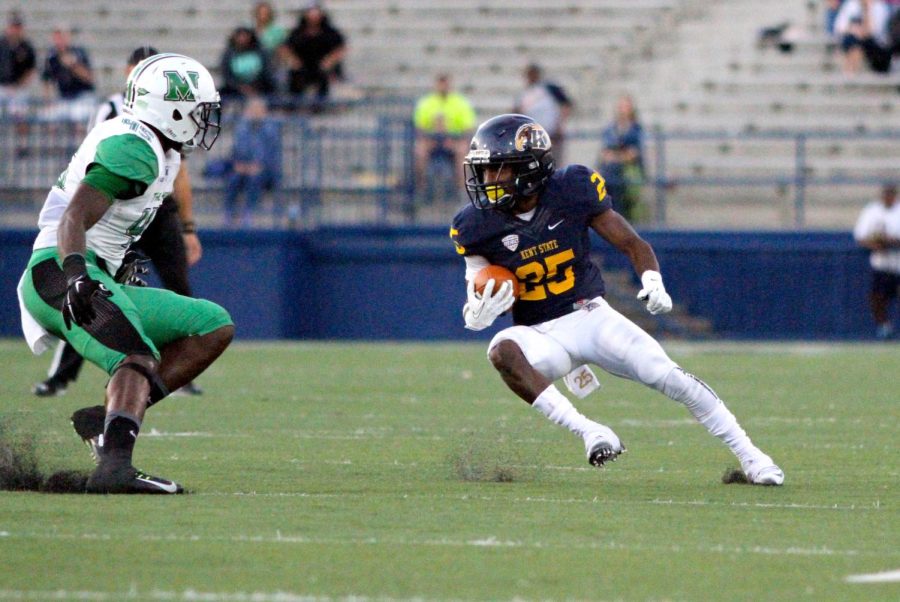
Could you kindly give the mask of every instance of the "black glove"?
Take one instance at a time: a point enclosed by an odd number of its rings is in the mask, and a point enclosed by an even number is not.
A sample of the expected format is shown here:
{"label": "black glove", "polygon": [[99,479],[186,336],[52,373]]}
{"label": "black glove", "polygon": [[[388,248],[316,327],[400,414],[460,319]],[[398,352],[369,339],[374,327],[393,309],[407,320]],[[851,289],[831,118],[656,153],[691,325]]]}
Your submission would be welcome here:
{"label": "black glove", "polygon": [[110,297],[112,293],[101,282],[91,279],[87,272],[84,256],[77,254],[70,254],[63,260],[63,269],[67,277],[67,291],[62,311],[65,325],[70,331],[72,323],[81,326],[89,326],[96,316],[93,301],[95,295],[101,297]]}
{"label": "black glove", "polygon": [[141,252],[136,250],[129,250],[126,253],[121,264],[114,277],[115,281],[124,285],[144,287],[149,286],[141,276],[148,273],[149,269],[146,264],[151,260]]}

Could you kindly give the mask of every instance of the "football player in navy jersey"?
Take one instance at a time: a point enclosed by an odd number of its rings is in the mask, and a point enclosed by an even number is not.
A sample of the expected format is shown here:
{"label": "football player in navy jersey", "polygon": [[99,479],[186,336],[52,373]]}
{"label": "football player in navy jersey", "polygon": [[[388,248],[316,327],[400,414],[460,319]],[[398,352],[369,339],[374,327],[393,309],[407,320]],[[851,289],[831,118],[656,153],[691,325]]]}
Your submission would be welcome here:
{"label": "football player in navy jersey", "polygon": [[[618,436],[608,427],[583,416],[552,382],[562,377],[576,395],[582,396],[596,388],[596,379],[585,364],[593,364],[614,375],[641,382],[684,404],[698,421],[733,450],[750,484],[781,485],[785,475],[772,459],[753,444],[732,413],[710,387],[678,366],[652,337],[605,302],[603,276],[590,259],[590,233],[591,229],[628,257],[643,284],[637,298],[646,301],[650,314],[666,313],[673,307],[652,248],[611,205],[602,176],[581,164],[555,169],[550,139],[543,127],[525,115],[505,114],[486,121],[476,131],[464,161],[467,191],[471,202],[455,216],[449,235],[466,262],[467,300],[463,310],[466,329],[484,330],[511,307],[515,325],[499,332],[489,343],[488,357],[510,389],[552,421],[582,437],[589,463],[599,467],[626,451]],[[517,302],[509,281],[498,287],[491,279],[479,295],[474,290],[474,274],[489,264],[503,265],[517,275],[520,288]]]}

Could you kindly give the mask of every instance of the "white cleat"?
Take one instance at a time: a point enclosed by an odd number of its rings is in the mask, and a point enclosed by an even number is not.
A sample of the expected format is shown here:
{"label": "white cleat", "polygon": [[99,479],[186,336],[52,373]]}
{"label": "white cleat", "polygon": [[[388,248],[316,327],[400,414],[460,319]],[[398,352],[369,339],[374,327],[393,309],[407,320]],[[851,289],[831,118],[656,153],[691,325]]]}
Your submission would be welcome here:
{"label": "white cleat", "polygon": [[588,462],[592,465],[598,467],[602,467],[606,462],[615,461],[618,456],[626,451],[625,447],[614,432],[604,425],[598,424],[592,430],[585,434],[584,438]]}
{"label": "white cleat", "polygon": [[749,483],[757,485],[770,486],[779,486],[783,484],[784,480],[784,473],[773,461],[769,456],[763,454],[753,458],[749,461],[742,464],[742,468],[746,476]]}

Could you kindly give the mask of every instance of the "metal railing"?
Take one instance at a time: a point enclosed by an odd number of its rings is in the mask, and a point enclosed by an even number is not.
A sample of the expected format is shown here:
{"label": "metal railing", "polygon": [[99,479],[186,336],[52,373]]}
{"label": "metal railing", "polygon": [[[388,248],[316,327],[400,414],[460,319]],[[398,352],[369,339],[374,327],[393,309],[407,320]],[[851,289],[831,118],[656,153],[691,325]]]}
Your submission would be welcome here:
{"label": "metal railing", "polygon": [[[414,101],[406,98],[372,98],[317,107],[294,106],[288,111],[274,111],[271,118],[280,121],[283,176],[272,205],[273,224],[288,224],[284,217],[303,212],[307,223],[348,222],[388,223],[430,219],[416,212],[423,193],[415,190],[412,152],[414,133],[410,118]],[[792,215],[782,227],[806,228],[812,189],[855,185],[869,186],[900,177],[900,130],[862,131],[816,131],[690,132],[657,130],[646,132],[645,153],[644,203],[653,207],[652,225],[667,227],[674,189],[687,188],[710,191],[727,187],[751,190],[772,186],[792,195]],[[51,116],[46,106],[37,105],[25,110],[0,110],[0,223],[10,224],[8,216],[14,207],[33,213],[86,134],[84,122]],[[232,126],[240,113],[237,106],[226,113],[223,135],[211,152],[189,160],[196,190],[216,209],[226,179],[204,176],[204,167],[211,161],[226,159],[235,143]],[[601,137],[601,130],[583,130],[567,135],[567,161],[596,165]],[[442,177],[459,178],[462,170],[451,170]],[[333,205],[342,211],[325,211]],[[432,221],[445,219],[443,213]]]}
{"label": "metal railing", "polygon": [[[658,129],[649,134],[647,147],[653,150],[653,173],[648,182],[654,188],[656,224],[665,226],[668,206],[668,191],[675,186],[740,187],[774,186],[793,190],[793,228],[805,228],[810,188],[817,186],[841,187],[851,185],[876,186],[885,181],[900,179],[900,130],[858,131],[817,131],[695,132],[668,132]],[[721,149],[728,148],[727,154],[735,155],[734,146],[744,144],[771,147],[775,142],[790,148],[789,152],[773,161],[770,157],[756,175],[738,174],[740,158],[736,160],[734,166],[721,175],[698,174],[689,172],[679,173],[671,164],[672,147],[685,142],[713,142]],[[874,142],[879,143],[880,149],[847,159],[847,150],[841,146],[862,145]],[[814,158],[810,151],[814,145],[821,148]],[[778,161],[782,161],[780,166],[773,166]],[[822,150],[823,144],[831,148]]]}

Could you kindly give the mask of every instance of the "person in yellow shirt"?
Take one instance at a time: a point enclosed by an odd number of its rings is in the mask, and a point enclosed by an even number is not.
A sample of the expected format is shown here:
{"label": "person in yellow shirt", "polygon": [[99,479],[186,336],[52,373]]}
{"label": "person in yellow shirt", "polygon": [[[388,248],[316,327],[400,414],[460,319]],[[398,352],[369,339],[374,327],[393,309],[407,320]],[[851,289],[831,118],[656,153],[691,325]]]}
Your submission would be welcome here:
{"label": "person in yellow shirt", "polygon": [[[436,75],[434,90],[418,100],[414,112],[413,119],[416,132],[414,151],[417,191],[426,189],[430,161],[437,159],[446,159],[452,167],[453,174],[467,152],[468,141],[476,125],[476,114],[471,104],[462,94],[452,91],[450,76],[444,73]],[[459,173],[452,178],[454,188],[458,188]]]}

